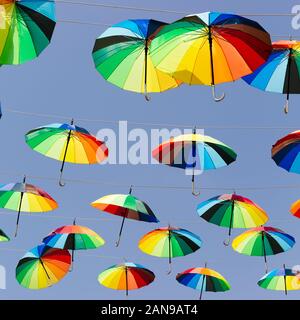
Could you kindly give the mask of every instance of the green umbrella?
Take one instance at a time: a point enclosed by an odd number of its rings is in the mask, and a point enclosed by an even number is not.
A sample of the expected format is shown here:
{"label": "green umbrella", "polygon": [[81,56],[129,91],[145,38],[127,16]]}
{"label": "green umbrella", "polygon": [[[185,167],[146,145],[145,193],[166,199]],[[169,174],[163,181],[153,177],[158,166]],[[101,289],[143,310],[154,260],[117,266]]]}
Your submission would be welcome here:
{"label": "green umbrella", "polygon": [[10,241],[10,238],[3,232],[4,231],[0,229],[0,242],[6,242]]}

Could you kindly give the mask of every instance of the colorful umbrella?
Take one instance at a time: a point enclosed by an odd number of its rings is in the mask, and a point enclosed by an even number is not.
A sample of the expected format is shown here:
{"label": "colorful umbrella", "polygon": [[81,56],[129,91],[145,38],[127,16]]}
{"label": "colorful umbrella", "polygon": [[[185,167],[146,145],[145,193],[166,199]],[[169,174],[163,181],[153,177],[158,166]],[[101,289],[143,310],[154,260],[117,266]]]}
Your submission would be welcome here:
{"label": "colorful umbrella", "polygon": [[300,41],[289,41],[283,40],[273,43],[273,51],[266,63],[261,66],[251,74],[245,77],[244,80],[249,84],[254,87],[265,91],[286,94],[287,98],[286,104],[284,109],[286,114],[288,111],[290,94],[300,94]]}
{"label": "colorful umbrella", "polygon": [[91,206],[102,211],[115,215],[122,217],[122,221],[116,246],[119,246],[125,220],[125,218],[141,221],[153,223],[157,223],[159,221],[154,214],[148,205],[144,202],[138,199],[132,195],[132,188],[130,188],[128,195],[120,194],[114,194],[105,196],[91,203]]}
{"label": "colorful umbrella", "polygon": [[283,268],[279,269],[275,269],[268,273],[259,280],[258,283],[259,286],[265,289],[271,290],[284,291],[287,296],[288,291],[293,290],[300,290],[300,279],[297,271],[287,268],[283,264]]}
{"label": "colorful umbrella", "polygon": [[144,19],[140,20],[127,20],[114,25],[109,28],[96,40],[93,51],[93,57],[96,69],[107,81],[123,89],[144,94],[146,100],[150,100],[148,92],[160,92],[177,87],[180,82],[169,75],[158,70],[153,66],[152,57],[152,53],[150,47],[151,42],[157,33],[166,23],[153,20]]}
{"label": "colorful umbrella", "polygon": [[173,257],[185,256],[192,253],[196,251],[200,248],[202,244],[202,240],[198,236],[187,230],[169,226],[168,227],[156,229],[146,234],[141,238],[139,242],[139,246],[140,250],[147,254],[158,257],[169,258],[169,269],[168,274],[172,273],[171,272],[171,265]]}
{"label": "colorful umbrella", "polygon": [[167,72],[176,78],[191,85],[208,85],[212,87],[214,97],[215,101],[222,101],[225,95],[219,98],[215,97],[215,85],[221,83],[234,81],[253,72],[267,60],[271,51],[271,42],[270,35],[256,22],[237,15],[224,13],[210,12],[195,14],[187,16],[169,25],[164,26],[151,42],[150,49],[152,53],[154,65],[160,70]]}
{"label": "colorful umbrella", "polygon": [[298,218],[300,218],[300,200],[297,200],[296,202],[292,204],[290,211],[292,214],[293,215]]}
{"label": "colorful umbrella", "polygon": [[258,227],[248,230],[237,237],[233,240],[232,245],[233,249],[238,252],[245,255],[252,256],[263,256],[265,261],[266,273],[268,272],[267,256],[274,255],[287,251],[293,247],[295,243],[295,239],[291,236],[283,232],[282,230],[271,227]]}
{"label": "colorful umbrella", "polygon": [[32,249],[25,254],[18,263],[16,270],[16,278],[20,285],[26,288],[31,289],[41,289],[49,287],[58,282],[67,274],[70,267],[71,260],[71,256],[67,250],[55,249],[42,244]]}
{"label": "colorful umbrella", "polygon": [[219,226],[229,228],[229,238],[224,241],[224,245],[229,246],[232,228],[251,228],[265,224],[268,220],[268,216],[264,210],[255,203],[249,199],[234,193],[235,194],[225,194],[214,197],[199,204],[197,208],[197,212],[202,219]]}
{"label": "colorful umbrella", "polygon": [[51,211],[57,208],[58,206],[57,202],[47,193],[41,189],[33,185],[26,183],[26,178],[25,176],[22,183],[14,183],[4,184],[0,185],[0,208],[4,208],[18,212],[16,226],[15,237],[17,236],[19,221],[21,212],[44,212]]}
{"label": "colorful umbrella", "polygon": [[126,296],[128,296],[128,291],[138,289],[148,285],[154,281],[155,277],[153,272],[145,268],[141,265],[129,262],[125,262],[125,263],[114,265],[105,270],[99,274],[98,279],[99,283],[104,286],[116,290],[126,290]]}
{"label": "colorful umbrella", "polygon": [[10,238],[5,234],[3,230],[0,229],[0,242],[6,242],[10,241]]}
{"label": "colorful umbrella", "polygon": [[50,247],[60,249],[66,249],[72,251],[72,267],[74,260],[74,250],[81,250],[94,249],[104,245],[105,241],[95,232],[87,227],[83,226],[76,225],[76,221],[74,219],[73,225],[69,225],[58,228],[52,232],[46,237],[43,239],[43,243]]}
{"label": "colorful umbrella", "polygon": [[57,123],[44,126],[31,130],[25,135],[26,141],[30,148],[50,158],[62,161],[60,172],[60,176],[59,183],[61,187],[65,185],[62,181],[62,176],[65,163],[66,162],[81,164],[91,164],[100,163],[108,157],[108,150],[104,142],[101,141],[92,135],[85,129],[74,125],[72,120],[70,125],[68,124],[61,124]]}
{"label": "colorful umbrella", "polygon": [[237,155],[231,148],[220,141],[210,137],[199,134],[196,134],[196,129],[194,129],[192,134],[187,134],[181,135],[164,142],[152,151],[152,156],[159,162],[174,167],[184,169],[192,169],[192,191],[193,195],[198,196],[200,193],[195,192],[195,168],[197,167],[202,171],[220,168],[230,164],[236,160]]}
{"label": "colorful umbrella", "polygon": [[176,279],[179,283],[183,285],[194,289],[200,291],[200,295],[199,299],[202,299],[203,292],[222,292],[230,290],[230,286],[226,279],[220,274],[212,269],[208,269],[206,264],[204,268],[196,267],[198,268],[192,268],[178,274],[177,273]]}
{"label": "colorful umbrella", "polygon": [[0,12],[0,19],[1,23],[0,30],[0,64],[20,64],[35,58],[49,45],[55,26],[55,5],[54,1],[36,0],[0,0],[1,9]]}
{"label": "colorful umbrella", "polygon": [[288,171],[289,172],[296,173],[300,174],[300,158],[299,154],[300,150],[300,131],[295,131],[282,138],[275,143],[272,148],[272,158],[278,166]]}

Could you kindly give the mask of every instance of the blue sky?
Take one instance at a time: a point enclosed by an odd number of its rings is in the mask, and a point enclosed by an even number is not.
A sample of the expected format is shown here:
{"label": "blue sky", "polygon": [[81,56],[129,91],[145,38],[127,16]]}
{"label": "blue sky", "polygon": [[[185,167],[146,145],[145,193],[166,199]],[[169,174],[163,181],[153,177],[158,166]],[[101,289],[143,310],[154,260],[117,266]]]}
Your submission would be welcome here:
{"label": "blue sky", "polygon": [[[105,27],[58,22],[50,45],[38,59],[17,67],[2,67],[0,72],[1,90],[1,99],[4,115],[1,121],[2,148],[0,177],[2,183],[22,180],[22,174],[38,177],[58,178],[60,163],[40,155],[30,150],[24,141],[24,134],[29,130],[38,126],[62,120],[23,116],[4,111],[7,107],[29,112],[54,114],[77,118],[101,119],[114,121],[127,120],[132,122],[185,123],[205,129],[205,133],[227,143],[238,153],[238,160],[229,167],[205,173],[198,178],[201,187],[211,187],[216,190],[203,190],[200,198],[194,198],[189,191],[134,188],[133,194],[147,202],[162,222],[159,226],[164,226],[169,222],[173,225],[187,229],[199,235],[203,241],[203,247],[194,254],[181,258],[174,259],[173,274],[166,276],[167,260],[148,256],[139,251],[137,244],[141,236],[157,225],[126,220],[123,238],[119,248],[113,247],[121,221],[118,217],[101,213],[89,206],[90,202],[106,194],[128,192],[129,185],[170,185],[190,187],[190,179],[179,170],[161,165],[66,166],[65,176],[70,179],[97,180],[98,184],[69,183],[63,188],[58,187],[57,181],[33,178],[27,181],[47,190],[57,201],[60,207],[51,213],[43,214],[22,215],[19,237],[0,247],[0,264],[7,268],[7,290],[0,290],[0,299],[124,299],[124,293],[106,289],[98,284],[97,277],[101,271],[125,258],[129,261],[142,264],[156,273],[156,281],[149,286],[131,293],[129,299],[198,299],[198,293],[177,283],[175,277],[177,273],[191,267],[200,266],[207,262],[209,267],[222,273],[231,284],[232,290],[226,293],[205,294],[205,299],[284,299],[284,293],[263,290],[255,284],[264,273],[263,258],[243,256],[222,245],[227,230],[207,223],[196,215],[196,207],[198,203],[221,193],[234,191],[255,201],[266,210],[270,217],[269,225],[280,228],[294,236],[298,241],[300,221],[289,214],[290,205],[300,197],[299,176],[294,174],[289,174],[275,165],[270,156],[272,145],[281,137],[299,126],[299,97],[291,96],[290,112],[286,117],[283,112],[284,96],[265,93],[250,87],[242,81],[220,86],[218,90],[225,90],[227,96],[224,102],[217,104],[212,101],[210,87],[183,87],[152,97],[151,103],[146,103],[143,96],[123,91],[104,81],[94,68],[91,53],[96,37],[104,31]],[[15,281],[15,266],[25,252],[41,242],[42,238],[55,228],[72,223],[74,216],[79,224],[88,226],[100,234],[106,241],[106,245],[100,249],[76,254],[75,269],[57,285],[39,292],[24,289]],[[244,13],[289,13],[297,1],[183,1],[128,1],[121,4],[194,13],[209,11]],[[181,17],[177,14],[156,13],[98,8],[57,3],[57,19],[71,19],[111,24],[130,18],[150,18],[170,22]],[[290,17],[255,17],[273,35],[296,35],[300,32],[292,29]],[[289,266],[299,265],[299,241],[290,252],[268,258],[270,268],[281,267],[283,263]],[[13,235],[16,213],[0,210],[1,226],[9,235]],[[95,133],[104,127],[117,129],[116,125],[83,121],[76,123]],[[253,190],[249,187],[274,186],[299,184],[299,188]],[[283,129],[244,129],[248,127],[280,127]],[[291,292],[288,297],[295,300],[300,297],[300,292]],[[233,234],[238,235],[243,230],[234,230]],[[231,127],[226,129],[212,127]]]}

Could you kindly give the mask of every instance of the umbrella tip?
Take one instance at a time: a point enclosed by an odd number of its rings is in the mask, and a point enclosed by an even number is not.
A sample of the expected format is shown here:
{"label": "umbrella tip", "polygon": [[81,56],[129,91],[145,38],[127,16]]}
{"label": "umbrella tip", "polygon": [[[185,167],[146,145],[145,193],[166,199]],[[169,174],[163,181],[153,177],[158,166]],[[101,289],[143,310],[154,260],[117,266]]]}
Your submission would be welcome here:
{"label": "umbrella tip", "polygon": [[27,182],[26,181],[26,175],[24,175],[23,178],[23,183]]}

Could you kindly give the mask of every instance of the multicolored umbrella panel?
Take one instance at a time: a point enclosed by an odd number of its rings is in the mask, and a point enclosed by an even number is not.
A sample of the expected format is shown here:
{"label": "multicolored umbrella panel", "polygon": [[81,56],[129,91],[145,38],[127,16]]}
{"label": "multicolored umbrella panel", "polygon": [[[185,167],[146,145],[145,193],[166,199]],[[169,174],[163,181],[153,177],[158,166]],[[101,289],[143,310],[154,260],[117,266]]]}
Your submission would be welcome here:
{"label": "multicolored umbrella panel", "polygon": [[273,49],[271,54],[266,62],[251,74],[245,77],[244,80],[250,85],[261,90],[271,92],[286,94],[287,95],[287,99],[284,110],[288,114],[290,94],[300,94],[300,41],[282,40],[273,43]]}
{"label": "multicolored umbrella panel", "polygon": [[92,53],[96,69],[109,82],[123,89],[144,94],[146,100],[150,100],[148,93],[153,92],[160,92],[175,88],[180,84],[180,81],[175,79],[171,76],[155,68],[152,61],[152,51],[150,47],[151,42],[157,33],[166,23],[154,20],[142,19],[137,20],[127,20],[114,25],[108,28],[96,41]]}
{"label": "multicolored umbrella panel", "polygon": [[264,210],[251,200],[248,198],[235,194],[225,194],[214,197],[199,204],[197,208],[197,212],[200,217],[209,222],[219,226],[228,228],[228,239],[224,241],[224,245],[229,246],[231,234],[233,228],[251,228],[265,224],[269,220],[268,216]]}
{"label": "multicolored umbrella panel", "polygon": [[141,265],[129,262],[124,263],[112,266],[100,273],[98,277],[98,282],[102,285],[108,288],[116,290],[123,290],[126,292],[126,296],[128,296],[128,290],[134,290],[139,289],[148,285],[154,281],[155,277],[154,273]]}
{"label": "multicolored umbrella panel", "polygon": [[159,221],[148,205],[131,194],[133,189],[131,187],[128,195],[120,194],[114,194],[105,196],[91,203],[91,206],[102,211],[115,215],[122,217],[122,221],[116,246],[119,246],[124,225],[125,219],[130,219],[134,220],[147,222],[151,223],[155,223],[159,222]]}
{"label": "multicolored umbrella panel", "polygon": [[234,14],[213,12],[204,12],[206,13],[194,14],[185,17],[169,25],[164,26],[157,34],[151,43],[150,47],[154,64],[158,69],[168,73],[187,84],[194,85],[208,85],[212,87],[214,97],[215,101],[221,101],[226,96],[216,97],[215,92],[215,85],[226,82],[231,82],[251,73],[267,61],[272,49],[270,35],[256,22]]}
{"label": "multicolored umbrella panel", "polygon": [[232,245],[233,249],[241,254],[252,256],[263,256],[265,261],[266,273],[268,272],[267,256],[274,255],[285,252],[292,248],[295,244],[295,239],[291,235],[287,234],[281,230],[271,227],[263,226],[265,227],[257,227],[246,231],[237,237],[233,240]]}
{"label": "multicolored umbrella panel", "polygon": [[214,270],[210,269],[209,270],[205,264],[205,268],[196,267],[198,268],[192,268],[178,274],[177,273],[176,279],[179,283],[190,288],[200,291],[200,295],[199,299],[202,299],[203,292],[224,292],[230,290],[230,285],[224,277],[220,274]]}
{"label": "multicolored umbrella panel", "polygon": [[0,229],[0,242],[6,242],[10,241],[10,238],[5,234],[3,230]]}
{"label": "multicolored umbrella panel", "polygon": [[24,287],[30,289],[43,289],[51,286],[59,282],[68,272],[70,267],[71,261],[71,256],[67,250],[55,249],[47,246],[43,244],[33,248],[24,255],[18,263],[16,270],[16,278],[19,284]]}
{"label": "multicolored umbrella panel", "polygon": [[20,216],[21,212],[46,212],[51,211],[57,208],[58,206],[57,202],[47,193],[43,190],[33,185],[26,183],[26,178],[25,176],[22,183],[14,183],[4,184],[0,185],[0,208],[4,208],[18,212],[16,225],[15,238],[17,235],[18,229]]}
{"label": "multicolored umbrella panel", "polygon": [[201,193],[195,191],[195,171],[198,167],[198,170],[203,171],[217,169],[228,165],[235,161],[238,155],[228,146],[222,142],[208,136],[197,134],[195,128],[192,134],[186,134],[178,136],[164,142],[152,151],[152,157],[159,162],[173,167],[187,170],[191,170],[192,180],[192,191],[193,195],[197,196]]}
{"label": "multicolored umbrella panel", "polygon": [[31,149],[51,158],[62,162],[59,182],[60,186],[64,186],[65,184],[62,180],[62,176],[64,168],[65,162],[80,164],[95,164],[104,161],[108,156],[108,149],[104,142],[99,140],[88,131],[85,129],[74,125],[72,119],[71,124],[63,124],[57,123],[44,126],[31,130],[25,135],[26,142]]}
{"label": "multicolored umbrella panel", "polygon": [[290,211],[292,214],[294,216],[298,218],[300,218],[300,200],[297,200],[297,201],[293,203],[290,209]]}
{"label": "multicolored umbrella panel", "polygon": [[141,238],[139,242],[139,246],[140,250],[147,254],[158,257],[168,258],[169,262],[169,267],[168,274],[170,274],[172,270],[172,258],[176,257],[185,256],[194,252],[198,250],[202,245],[202,241],[200,237],[191,232],[187,230],[169,226],[168,227],[156,229],[148,233]]}
{"label": "multicolored umbrella panel", "polygon": [[0,19],[1,23],[0,32],[0,65],[5,64],[9,65],[16,64],[20,64],[36,58],[49,45],[55,26],[55,1],[35,0],[0,0],[0,4],[1,8],[0,13]]}

